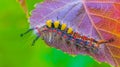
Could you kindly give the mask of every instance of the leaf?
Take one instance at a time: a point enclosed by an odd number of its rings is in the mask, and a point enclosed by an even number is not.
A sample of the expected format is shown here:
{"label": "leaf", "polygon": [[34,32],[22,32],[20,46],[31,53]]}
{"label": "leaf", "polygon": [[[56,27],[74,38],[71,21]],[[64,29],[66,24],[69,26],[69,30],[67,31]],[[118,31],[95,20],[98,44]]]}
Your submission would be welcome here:
{"label": "leaf", "polygon": [[40,27],[44,25],[46,21],[50,19],[55,20],[59,19],[62,22],[60,23],[65,23],[69,26],[67,27],[72,27],[73,29],[79,33],[80,33],[93,38],[97,40],[108,40],[111,38],[115,39],[113,40],[115,41],[110,43],[104,44],[103,43],[100,47],[99,52],[98,54],[87,54],[93,57],[97,60],[101,62],[106,62],[116,67],[120,67],[120,9],[120,1],[118,0],[82,0],[84,1],[80,0],[45,0],[45,2],[37,4],[35,9],[32,12],[32,14],[30,18],[30,23],[32,28],[37,27],[35,26],[40,26]]}
{"label": "leaf", "polygon": [[44,1],[42,0],[18,0],[18,1],[23,9],[27,17],[29,17],[29,13],[33,8],[34,10],[34,7],[35,3]]}
{"label": "leaf", "polygon": [[18,1],[22,7],[28,18],[28,11],[26,3],[26,0],[18,0]]}

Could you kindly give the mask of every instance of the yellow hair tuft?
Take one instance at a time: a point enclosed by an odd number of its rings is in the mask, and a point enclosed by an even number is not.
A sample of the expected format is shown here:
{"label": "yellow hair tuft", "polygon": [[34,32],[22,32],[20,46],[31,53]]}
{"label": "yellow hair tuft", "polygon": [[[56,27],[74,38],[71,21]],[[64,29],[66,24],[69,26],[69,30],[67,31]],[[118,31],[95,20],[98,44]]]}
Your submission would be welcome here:
{"label": "yellow hair tuft", "polygon": [[66,24],[62,24],[61,29],[61,30],[65,30],[66,26]]}
{"label": "yellow hair tuft", "polygon": [[54,23],[54,27],[57,28],[58,28],[58,27],[60,23],[59,21],[55,21]]}
{"label": "yellow hair tuft", "polygon": [[68,34],[72,33],[73,29],[72,28],[68,28],[67,32]]}
{"label": "yellow hair tuft", "polygon": [[46,23],[47,26],[50,27],[52,26],[52,20],[47,20]]}

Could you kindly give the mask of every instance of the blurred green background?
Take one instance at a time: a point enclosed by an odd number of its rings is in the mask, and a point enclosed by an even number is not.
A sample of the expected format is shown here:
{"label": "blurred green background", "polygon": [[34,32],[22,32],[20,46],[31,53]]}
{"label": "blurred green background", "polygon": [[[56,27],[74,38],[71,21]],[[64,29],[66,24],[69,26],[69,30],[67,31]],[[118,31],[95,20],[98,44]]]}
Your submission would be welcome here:
{"label": "blurred green background", "polygon": [[[35,37],[35,33],[34,35],[33,32],[32,32],[28,34],[23,37],[20,37],[20,34],[26,31],[29,27],[28,19],[27,19],[25,14],[19,3],[15,0],[0,0],[0,67],[111,67],[108,64],[104,63],[102,63],[100,64],[90,57],[88,56],[84,56],[80,55],[74,56],[74,57],[54,48],[49,47],[45,44],[43,40],[39,39],[36,43],[35,46],[31,46],[32,41]],[[34,10],[34,5],[36,2],[40,2],[40,0],[27,0],[27,5],[30,12],[33,8]]]}

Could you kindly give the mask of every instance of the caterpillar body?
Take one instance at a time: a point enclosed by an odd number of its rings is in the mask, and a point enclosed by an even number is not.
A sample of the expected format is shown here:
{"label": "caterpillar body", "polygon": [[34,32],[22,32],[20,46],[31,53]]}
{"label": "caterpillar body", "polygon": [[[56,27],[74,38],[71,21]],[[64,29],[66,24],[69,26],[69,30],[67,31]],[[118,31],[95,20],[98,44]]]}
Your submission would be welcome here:
{"label": "caterpillar body", "polygon": [[[42,25],[44,26],[37,26],[33,28],[29,29],[29,30],[22,34],[21,35],[22,37],[25,33],[26,34],[29,32],[34,30],[36,32],[37,36],[33,41],[32,43],[32,47],[38,39],[41,38],[43,39],[48,46],[56,48],[62,50],[62,51],[67,53],[69,54],[76,55],[78,54],[89,55],[93,57],[99,61],[101,61],[101,62],[107,59],[103,59],[105,58],[110,58],[112,57],[110,55],[105,53],[104,50],[105,52],[108,49],[104,46],[107,46],[104,44],[109,43],[110,43],[114,41],[114,39],[113,38],[106,40],[97,40],[91,37],[92,38],[85,36],[87,35],[80,34],[73,29],[72,27],[68,27],[67,24],[63,23],[59,23],[61,22],[58,20],[56,21],[48,20],[44,23],[47,23]],[[110,61],[109,63],[114,64],[113,63],[113,62],[111,63],[111,61],[113,59],[108,60]],[[104,48],[105,50],[102,49]],[[109,57],[106,57],[107,56]]]}
{"label": "caterpillar body", "polygon": [[60,21],[56,20],[58,21],[47,20],[46,23],[46,24],[39,28],[40,27],[37,27],[33,29],[31,30],[35,30],[34,29],[38,31],[37,32],[38,37],[34,40],[32,45],[34,45],[35,42],[40,36],[49,46],[54,47],[60,49],[71,54],[81,54],[79,53],[86,54],[93,54],[91,53],[97,54],[99,49],[100,49],[99,46],[99,45],[113,41],[111,40],[107,41],[103,40],[100,40],[98,41],[92,38],[90,38],[84,35],[79,34],[79,33],[74,31],[73,28],[69,27],[68,29],[67,24],[63,23],[64,24],[60,24]]}

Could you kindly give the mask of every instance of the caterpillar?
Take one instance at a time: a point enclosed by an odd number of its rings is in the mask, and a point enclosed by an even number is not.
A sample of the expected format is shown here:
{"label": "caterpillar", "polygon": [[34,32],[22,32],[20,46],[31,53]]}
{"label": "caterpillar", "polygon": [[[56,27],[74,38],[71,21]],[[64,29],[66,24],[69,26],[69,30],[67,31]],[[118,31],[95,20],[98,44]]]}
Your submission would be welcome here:
{"label": "caterpillar", "polygon": [[48,20],[47,19],[46,24],[39,28],[39,27],[34,28],[30,29],[24,33],[20,35],[22,36],[30,31],[35,30],[37,30],[37,33],[36,34],[38,35],[33,41],[32,45],[36,44],[35,43],[39,38],[40,37],[50,46],[55,47],[64,51],[72,54],[76,54],[77,52],[77,54],[83,51],[83,52],[92,53],[97,53],[98,49],[99,51],[99,46],[102,44],[112,42],[113,40],[114,39],[107,40],[109,41],[101,40],[98,41],[92,38],[90,38],[84,35],[79,34],[79,33],[74,31],[73,28],[69,27],[68,29],[67,24],[64,23],[62,24],[61,25],[59,20],[56,21]]}

